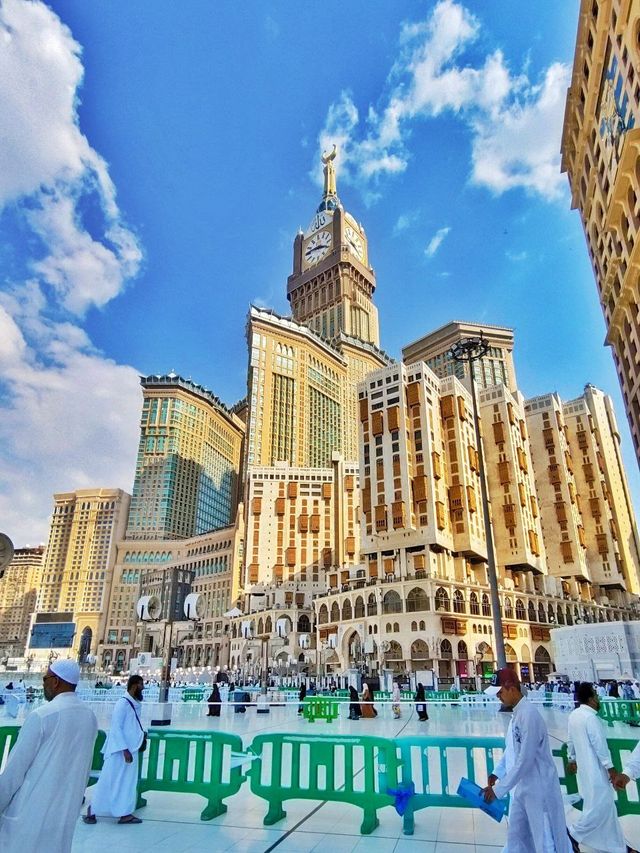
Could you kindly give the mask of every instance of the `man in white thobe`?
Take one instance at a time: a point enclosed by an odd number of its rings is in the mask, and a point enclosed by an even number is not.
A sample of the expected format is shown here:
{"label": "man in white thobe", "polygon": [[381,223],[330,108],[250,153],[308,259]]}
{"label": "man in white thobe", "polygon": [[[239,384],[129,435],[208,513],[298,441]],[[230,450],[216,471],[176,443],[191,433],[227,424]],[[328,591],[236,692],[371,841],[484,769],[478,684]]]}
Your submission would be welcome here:
{"label": "man in white thobe", "polygon": [[97,722],[93,711],[74,694],[81,674],[76,661],[59,659],[52,663],[43,678],[44,695],[47,703],[31,711],[26,718],[0,779],[0,852],[9,853],[37,853],[41,851],[69,853],[89,774],[97,731]]}
{"label": "man in white thobe", "polygon": [[138,773],[138,756],[145,734],[140,721],[140,714],[144,683],[140,675],[132,675],[127,682],[127,693],[116,702],[109,731],[103,748],[104,764],[92,793],[92,800],[83,821],[89,824],[96,824],[96,815],[118,817],[119,824],[138,824],[143,821],[133,814],[136,805]]}
{"label": "man in white thobe", "polygon": [[568,724],[568,742],[569,772],[577,772],[578,789],[583,801],[583,808],[579,819],[569,827],[570,834],[577,842],[586,844],[597,853],[626,853],[627,847],[617,814],[613,784],[618,776],[613,764],[606,740],[603,724],[597,716],[600,701],[591,683],[582,682],[577,689],[578,708],[570,714]]}
{"label": "man in white thobe", "polygon": [[492,685],[484,691],[489,695],[496,696],[504,705],[514,710],[507,734],[507,751],[510,755],[503,768],[506,772],[499,778],[493,773],[483,793],[486,802],[511,794],[511,799],[506,850],[510,853],[572,853],[572,846],[567,833],[562,796],[558,776],[550,748],[547,730],[539,711],[522,695],[520,681],[512,670],[505,668],[495,673]]}

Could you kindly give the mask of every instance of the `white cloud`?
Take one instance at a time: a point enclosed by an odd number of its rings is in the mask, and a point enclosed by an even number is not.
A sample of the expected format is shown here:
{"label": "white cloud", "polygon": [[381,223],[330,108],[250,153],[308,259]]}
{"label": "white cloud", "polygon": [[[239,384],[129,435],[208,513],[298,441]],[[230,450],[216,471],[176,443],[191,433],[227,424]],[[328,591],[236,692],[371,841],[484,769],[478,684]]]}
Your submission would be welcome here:
{"label": "white cloud", "polygon": [[[138,374],[131,366],[119,365],[96,350],[81,325],[81,318],[89,307],[102,307],[118,295],[138,270],[143,256],[136,237],[123,222],[107,165],[80,130],[77,113],[78,92],[83,76],[80,47],[58,17],[40,0],[3,0],[0,7],[0,110],[3,119],[0,137],[0,208],[30,231],[21,246],[22,273],[3,282],[4,292],[0,297],[0,519],[3,528],[18,545],[46,540],[53,492],[89,486],[131,486],[135,461],[140,403]],[[84,226],[83,215],[85,201],[90,200],[93,213],[92,233]],[[102,223],[96,223],[96,211],[101,213]]]}
{"label": "white cloud", "polygon": [[507,250],[505,253],[506,258],[511,261],[516,263],[524,261],[528,258],[528,254],[525,250],[517,252],[511,250]]}
{"label": "white cloud", "polygon": [[418,222],[420,215],[419,211],[413,211],[401,214],[396,221],[393,230],[393,236],[397,236],[412,227]]}
{"label": "white cloud", "polygon": [[319,138],[321,147],[328,150],[335,141],[340,153],[340,179],[358,186],[368,203],[380,197],[380,178],[406,170],[410,156],[409,145],[412,127],[417,120],[434,119],[446,111],[458,116],[468,127],[472,135],[471,181],[499,193],[518,187],[550,199],[555,198],[564,184],[559,171],[559,146],[564,100],[570,74],[568,66],[556,64],[547,69],[540,85],[523,74],[512,75],[499,48],[471,63],[464,53],[480,34],[480,21],[456,0],[440,0],[426,20],[404,25],[400,34],[398,55],[388,76],[377,107],[370,106],[365,119],[361,118],[352,93],[345,90],[330,108]]}
{"label": "white cloud", "polygon": [[425,250],[425,254],[428,258],[432,258],[437,252],[443,241],[450,232],[451,228],[447,226],[439,229],[430,240]]}

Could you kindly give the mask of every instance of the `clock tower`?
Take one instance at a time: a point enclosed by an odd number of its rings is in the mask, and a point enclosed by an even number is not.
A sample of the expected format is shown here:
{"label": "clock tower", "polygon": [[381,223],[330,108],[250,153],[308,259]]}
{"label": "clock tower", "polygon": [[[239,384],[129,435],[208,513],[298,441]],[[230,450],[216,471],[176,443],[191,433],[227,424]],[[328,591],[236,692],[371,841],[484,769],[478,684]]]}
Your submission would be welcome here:
{"label": "clock tower", "polygon": [[375,284],[375,274],[368,261],[368,246],[364,228],[343,207],[337,194],[335,166],[336,146],[330,154],[322,156],[324,171],[324,190],[321,202],[307,230],[298,234],[294,242],[293,273],[288,279],[287,294],[294,320],[307,326],[326,339],[331,340],[345,336],[379,347],[379,334],[377,310],[372,300]]}

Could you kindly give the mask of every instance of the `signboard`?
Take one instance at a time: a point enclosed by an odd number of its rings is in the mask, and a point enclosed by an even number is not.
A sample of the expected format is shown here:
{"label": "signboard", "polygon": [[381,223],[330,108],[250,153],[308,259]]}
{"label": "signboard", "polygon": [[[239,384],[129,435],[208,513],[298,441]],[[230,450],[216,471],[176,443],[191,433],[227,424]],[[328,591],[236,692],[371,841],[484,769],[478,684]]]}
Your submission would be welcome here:
{"label": "signboard", "polygon": [[29,647],[33,649],[45,649],[68,648],[72,647],[76,626],[74,622],[60,623],[48,622],[50,623],[36,623],[32,626]]}

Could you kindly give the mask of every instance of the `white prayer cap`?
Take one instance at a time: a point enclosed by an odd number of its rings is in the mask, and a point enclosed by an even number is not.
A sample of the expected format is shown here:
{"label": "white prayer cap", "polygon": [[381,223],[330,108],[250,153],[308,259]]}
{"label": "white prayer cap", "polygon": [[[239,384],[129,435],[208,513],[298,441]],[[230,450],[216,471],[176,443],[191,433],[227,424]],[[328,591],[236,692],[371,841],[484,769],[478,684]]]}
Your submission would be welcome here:
{"label": "white prayer cap", "polygon": [[67,683],[73,685],[77,685],[80,678],[80,669],[78,663],[69,659],[58,659],[49,664],[49,670],[54,674]]}

